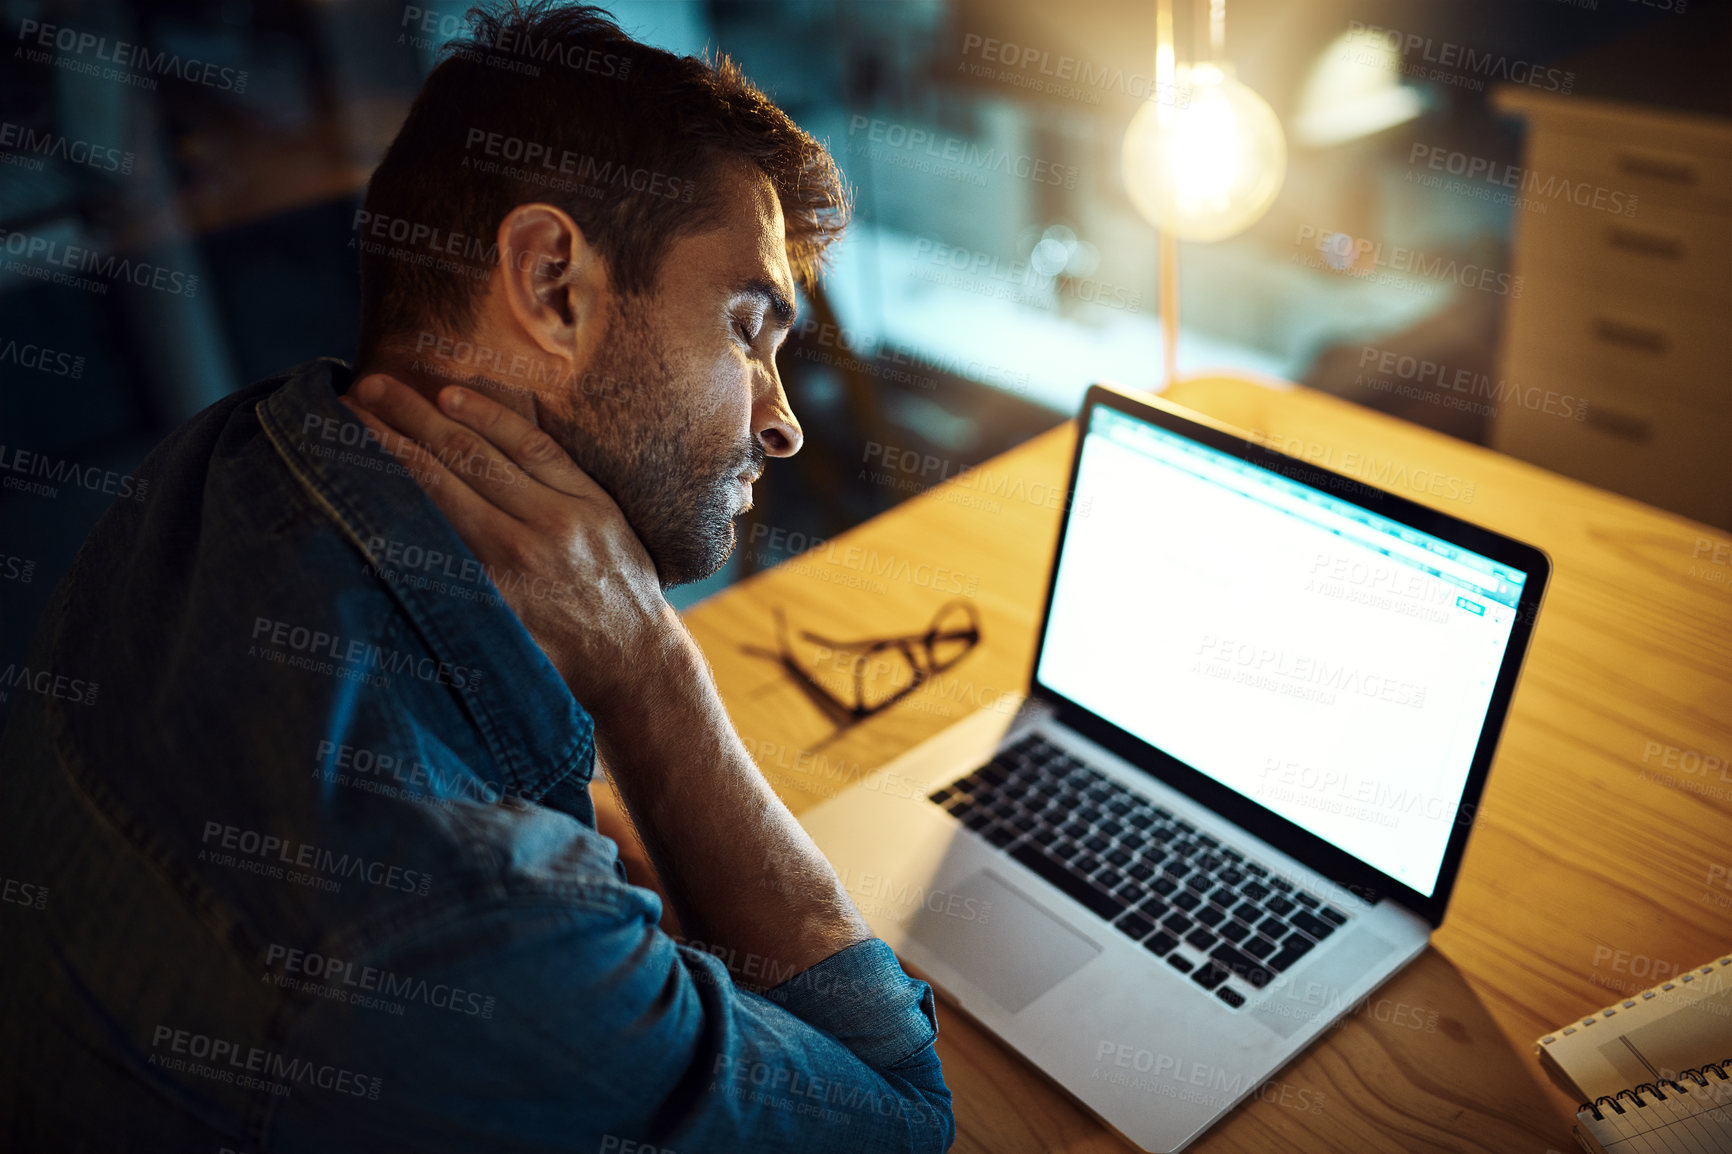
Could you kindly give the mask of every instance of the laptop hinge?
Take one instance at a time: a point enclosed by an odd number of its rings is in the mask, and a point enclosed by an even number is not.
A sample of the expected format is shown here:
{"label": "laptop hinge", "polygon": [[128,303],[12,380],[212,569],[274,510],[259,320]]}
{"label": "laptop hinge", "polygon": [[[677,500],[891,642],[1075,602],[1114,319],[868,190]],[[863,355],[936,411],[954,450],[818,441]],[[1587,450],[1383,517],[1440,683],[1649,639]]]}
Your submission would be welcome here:
{"label": "laptop hinge", "polygon": [[1045,722],[1056,717],[1058,711],[1055,703],[1032,694],[1021,702],[1002,740],[1001,745],[1008,745],[1021,738]]}

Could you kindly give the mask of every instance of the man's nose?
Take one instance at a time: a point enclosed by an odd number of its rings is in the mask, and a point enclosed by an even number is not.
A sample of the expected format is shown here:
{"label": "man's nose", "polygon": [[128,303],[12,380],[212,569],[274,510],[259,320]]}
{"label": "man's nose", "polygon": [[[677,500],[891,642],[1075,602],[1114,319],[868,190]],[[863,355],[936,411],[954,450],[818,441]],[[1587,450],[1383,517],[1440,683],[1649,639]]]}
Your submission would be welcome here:
{"label": "man's nose", "polygon": [[798,452],[803,443],[803,433],[778,379],[773,378],[771,391],[756,422],[756,436],[768,457],[789,457]]}

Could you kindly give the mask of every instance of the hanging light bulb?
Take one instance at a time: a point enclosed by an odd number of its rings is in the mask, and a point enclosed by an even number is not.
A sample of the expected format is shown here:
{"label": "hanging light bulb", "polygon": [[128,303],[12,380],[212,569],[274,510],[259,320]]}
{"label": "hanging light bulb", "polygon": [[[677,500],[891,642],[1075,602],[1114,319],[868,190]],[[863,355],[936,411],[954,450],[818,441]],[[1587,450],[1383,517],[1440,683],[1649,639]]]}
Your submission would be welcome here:
{"label": "hanging light bulb", "polygon": [[1277,196],[1285,175],[1286,147],[1280,124],[1268,104],[1234,78],[1225,53],[1226,0],[1207,0],[1207,60],[1187,65],[1178,62],[1171,0],[1156,0],[1155,92],[1177,99],[1146,101],[1130,121],[1123,146],[1122,169],[1127,191],[1139,212],[1157,229],[1163,388],[1177,382],[1177,350],[1179,334],[1178,240],[1215,241],[1237,234],[1260,218]]}
{"label": "hanging light bulb", "polygon": [[1122,163],[1126,189],[1139,212],[1162,232],[1184,240],[1209,242],[1233,236],[1257,221],[1273,202],[1284,180],[1287,151],[1280,123],[1267,102],[1233,77],[1230,64],[1215,62],[1175,66],[1177,100],[1170,104],[1152,100],[1144,103],[1130,123],[1123,146]]}

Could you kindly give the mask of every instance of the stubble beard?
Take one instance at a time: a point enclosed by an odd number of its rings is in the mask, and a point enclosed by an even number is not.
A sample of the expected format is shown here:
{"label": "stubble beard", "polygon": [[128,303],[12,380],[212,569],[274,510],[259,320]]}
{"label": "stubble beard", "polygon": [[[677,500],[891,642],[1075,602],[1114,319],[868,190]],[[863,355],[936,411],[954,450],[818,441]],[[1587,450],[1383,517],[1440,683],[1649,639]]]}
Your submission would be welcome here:
{"label": "stubble beard", "polygon": [[612,497],[651,558],[664,589],[699,580],[720,570],[734,548],[738,473],[761,469],[764,449],[752,438],[740,444],[723,435],[707,435],[693,428],[690,413],[678,411],[674,372],[648,325],[643,303],[614,301],[596,364],[565,390],[562,404],[549,397],[542,405],[541,423],[577,464]]}

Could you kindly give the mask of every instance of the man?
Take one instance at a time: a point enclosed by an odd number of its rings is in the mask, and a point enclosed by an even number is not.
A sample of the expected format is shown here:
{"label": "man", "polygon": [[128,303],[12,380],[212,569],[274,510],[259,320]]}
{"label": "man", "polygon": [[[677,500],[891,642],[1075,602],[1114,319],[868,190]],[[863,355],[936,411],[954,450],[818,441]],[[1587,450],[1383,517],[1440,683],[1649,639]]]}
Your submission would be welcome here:
{"label": "man", "polygon": [[[31,658],[45,692],[19,696],[4,739],[0,871],[45,901],[3,907],[0,1144],[9,1149],[785,1151],[944,1150],[954,1134],[929,988],[905,976],[741,747],[699,652],[661,592],[719,567],[765,458],[792,455],[802,440],[773,363],[795,293],[841,226],[846,201],[831,158],[731,66],[676,58],[632,42],[595,9],[530,9],[476,17],[472,37],[434,71],[372,182],[355,226],[365,285],[360,369],[319,360],[219,402],[158,447],[142,469],[148,496],[107,513],[54,598]],[[614,841],[598,834],[588,788],[598,753],[629,808],[691,946],[661,932],[659,897],[626,883]]]}

